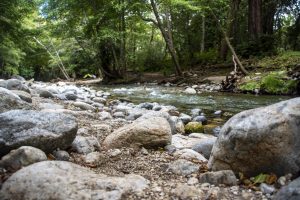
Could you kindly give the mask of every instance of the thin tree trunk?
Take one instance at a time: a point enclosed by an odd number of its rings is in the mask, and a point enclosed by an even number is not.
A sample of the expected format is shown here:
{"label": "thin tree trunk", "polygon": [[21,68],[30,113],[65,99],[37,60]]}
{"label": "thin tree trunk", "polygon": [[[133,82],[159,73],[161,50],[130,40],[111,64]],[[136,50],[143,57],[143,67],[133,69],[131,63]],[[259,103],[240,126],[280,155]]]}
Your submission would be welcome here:
{"label": "thin tree trunk", "polygon": [[206,35],[205,30],[206,32],[205,28],[206,30],[205,23],[205,17],[203,14],[202,19],[202,25],[201,23],[202,28],[201,43],[201,50],[200,50],[202,54],[205,50],[205,33]]}
{"label": "thin tree trunk", "polygon": [[126,73],[127,69],[126,62],[126,33],[125,10],[124,0],[120,0],[119,2],[121,7],[120,24],[120,31],[121,35],[120,46],[120,67],[122,72]]}
{"label": "thin tree trunk", "polygon": [[214,13],[212,9],[210,9],[211,13],[212,14],[220,29],[224,36],[224,38],[230,50],[236,61],[239,66],[239,67],[244,75],[247,75],[248,73],[248,72],[244,67],[236,53],[233,46],[232,45],[228,37],[226,32],[222,27],[219,21]]}
{"label": "thin tree trunk", "polygon": [[[34,40],[45,49],[52,59],[56,61],[57,63],[57,58],[55,58],[55,56],[49,51],[48,47],[47,47],[39,40],[35,37],[33,37]],[[61,71],[67,80],[71,79],[70,78],[65,69],[64,70],[64,65],[62,63],[60,58],[59,57],[60,62],[58,62],[58,65]],[[59,56],[57,52],[56,50],[56,52],[57,54],[55,55]]]}
{"label": "thin tree trunk", "polygon": [[[157,22],[156,23],[156,24],[160,30],[165,41],[168,49],[171,55],[173,63],[174,63],[175,67],[176,75],[178,76],[182,76],[182,72],[181,69],[176,52],[175,48],[174,47],[172,37],[170,38],[171,35],[164,29],[163,24],[160,18],[157,7],[156,2],[155,4],[154,0],[150,0],[152,9],[153,9],[154,14]],[[171,32],[171,30],[168,30],[168,32]]]}

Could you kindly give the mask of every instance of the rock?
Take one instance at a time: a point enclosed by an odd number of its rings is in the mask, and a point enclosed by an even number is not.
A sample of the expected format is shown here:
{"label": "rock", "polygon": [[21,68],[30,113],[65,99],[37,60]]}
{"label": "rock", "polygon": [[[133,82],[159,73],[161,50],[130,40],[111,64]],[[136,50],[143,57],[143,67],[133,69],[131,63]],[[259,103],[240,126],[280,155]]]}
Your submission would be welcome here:
{"label": "rock", "polygon": [[11,90],[14,94],[18,95],[22,100],[28,102],[28,103],[32,103],[32,98],[30,94],[26,92],[19,90]]}
{"label": "rock", "polygon": [[146,148],[159,147],[163,147],[170,143],[171,143],[171,129],[169,124],[167,120],[163,118],[159,117],[155,117],[150,119],[139,119],[130,124],[124,126],[107,136],[103,143],[104,147],[108,149],[115,148],[142,146]]}
{"label": "rock", "polygon": [[64,114],[51,113],[47,112],[31,111],[14,110],[0,114],[0,157],[8,153],[12,150],[18,148],[22,146],[32,146],[40,149],[47,153],[50,153],[57,148],[64,149],[70,146],[75,137],[77,130],[77,123],[74,117]]}
{"label": "rock", "polygon": [[77,96],[77,95],[71,92],[66,93],[64,94],[67,100],[75,101],[78,97]]}
{"label": "rock", "polygon": [[273,194],[275,191],[276,190],[274,186],[263,183],[261,183],[259,189],[260,187],[261,192],[264,194]]}
{"label": "rock", "polygon": [[209,183],[214,185],[218,185],[223,184],[229,186],[237,185],[237,179],[233,171],[229,170],[222,170],[224,171],[211,172],[207,172],[203,174],[200,175],[199,180],[200,183]]}
{"label": "rock", "polygon": [[168,171],[170,171],[175,174],[180,175],[186,176],[187,175],[197,172],[199,169],[199,164],[196,164],[192,162],[183,159],[179,159],[169,164]]}
{"label": "rock", "polygon": [[40,103],[38,106],[39,108],[44,109],[48,109],[55,110],[64,109],[64,106],[54,103]]}
{"label": "rock", "polygon": [[149,181],[138,175],[130,174],[123,177],[111,177],[101,174],[97,174],[88,169],[69,162],[59,161],[46,161],[34,164],[20,170],[11,176],[3,185],[0,194],[0,199],[28,200],[31,199],[54,199],[58,200],[73,199],[121,199],[123,195],[129,193],[134,194],[138,194],[148,187]]}
{"label": "rock", "polygon": [[86,103],[82,102],[74,102],[73,104],[74,106],[79,108],[83,110],[87,110],[94,111],[95,109],[96,108]]}
{"label": "rock", "polygon": [[187,184],[190,185],[195,185],[199,183],[199,180],[195,177],[191,177],[190,179],[189,177]]}
{"label": "rock", "polygon": [[255,109],[242,112],[234,116],[224,125],[216,142],[213,148],[209,163],[209,167],[214,171],[230,169],[237,173],[241,172],[248,177],[255,176],[261,172],[268,173],[274,173],[279,176],[290,173],[296,175],[300,170],[300,140],[298,140],[300,127],[300,98],[295,98],[290,100],[281,102],[270,106]]}
{"label": "rock", "polygon": [[197,91],[193,88],[186,88],[184,92],[184,93],[189,94],[197,94]]}
{"label": "rock", "polygon": [[111,157],[115,157],[121,154],[122,153],[120,149],[112,149],[108,150],[108,155]]}
{"label": "rock", "polygon": [[300,198],[300,178],[297,178],[286,186],[282,187],[277,193],[274,198],[274,200],[299,200]]}
{"label": "rock", "polygon": [[213,135],[217,137],[219,134],[221,130],[221,128],[222,127],[218,126],[214,128],[213,131]]}
{"label": "rock", "polygon": [[99,117],[100,120],[104,121],[105,120],[109,120],[113,119],[113,118],[109,112],[103,111],[98,113]]}
{"label": "rock", "polygon": [[45,98],[54,98],[54,95],[52,93],[47,90],[44,89],[39,91],[39,96]]}
{"label": "rock", "polygon": [[97,139],[98,138],[92,137],[94,136],[86,137],[80,136],[76,136],[76,137],[72,144],[72,149],[73,149],[77,152],[81,154],[87,154],[93,152],[97,150],[100,150],[100,145]]}
{"label": "rock", "polygon": [[219,111],[215,111],[214,114],[215,115],[219,116],[220,114],[221,116],[222,112],[221,110],[217,110]]}
{"label": "rock", "polygon": [[177,158],[188,160],[197,160],[203,162],[207,162],[207,159],[197,152],[191,149],[181,149],[183,150],[179,150],[174,153],[174,156]]}
{"label": "rock", "polygon": [[197,109],[192,109],[191,112],[192,118],[196,117],[197,116],[201,115],[202,111],[202,109],[201,109],[195,108]]}
{"label": "rock", "polygon": [[188,115],[181,113],[179,117],[180,120],[185,124],[186,124],[192,121],[192,117]]}
{"label": "rock", "polygon": [[174,195],[180,199],[185,200],[202,199],[206,198],[205,197],[204,192],[198,189],[194,186],[190,186],[185,184],[180,184],[172,191],[173,195]]}
{"label": "rock", "polygon": [[176,147],[173,145],[168,145],[163,148],[169,153],[167,154],[174,154],[172,153],[176,152]]}
{"label": "rock", "polygon": [[53,152],[53,156],[54,156],[56,160],[63,161],[68,161],[70,160],[70,156],[68,152],[61,150],[56,150]]}
{"label": "rock", "polygon": [[172,143],[170,143],[178,149],[193,149],[191,148],[202,141],[202,140],[206,140],[211,138],[215,138],[215,137],[210,135],[204,134],[196,134],[200,136],[198,137],[188,137],[183,135],[177,134],[172,136]]}
{"label": "rock", "polygon": [[207,159],[209,159],[213,146],[215,143],[217,139],[218,138],[208,138],[210,139],[200,141],[200,142],[193,146],[192,149],[197,152],[201,154]]}
{"label": "rock", "polygon": [[23,167],[30,165],[34,163],[43,161],[47,160],[47,157],[45,153],[39,149],[33,147],[27,146],[23,146],[15,150],[13,150],[8,154],[2,157],[0,161],[0,168],[5,168],[6,170],[14,172],[15,171],[22,168]]}
{"label": "rock", "polygon": [[23,82],[17,79],[10,79],[5,81],[6,83],[6,88],[9,90],[20,90],[25,92],[30,93],[30,88],[29,90],[28,86],[27,86],[22,83]]}
{"label": "rock", "polygon": [[28,104],[22,100],[21,99],[20,97],[11,91],[4,88],[0,87],[0,113],[5,112],[9,110],[16,109],[29,108]]}
{"label": "rock", "polygon": [[152,103],[144,102],[146,103],[142,103],[138,105],[138,107],[147,109],[148,110],[152,110],[153,108],[153,104]]}
{"label": "rock", "polygon": [[204,128],[202,124],[198,122],[190,122],[186,125],[185,126],[185,132],[186,134],[195,133],[204,133]]}
{"label": "rock", "polygon": [[84,157],[84,162],[91,165],[98,166],[103,158],[103,155],[101,153],[97,152],[92,152],[88,154]]}
{"label": "rock", "polygon": [[22,81],[20,82],[24,82],[27,80],[25,78],[19,75],[13,75],[12,74],[11,79],[16,79]]}
{"label": "rock", "polygon": [[185,130],[185,128],[183,122],[176,116],[171,116],[169,120],[168,119],[171,128],[172,134],[172,135],[179,134],[184,134]]}
{"label": "rock", "polygon": [[208,123],[208,121],[206,117],[204,116],[196,116],[193,120],[193,121],[198,122],[199,122],[203,125],[207,125]]}
{"label": "rock", "polygon": [[116,112],[114,113],[113,114],[114,119],[115,118],[119,118],[124,119],[125,117],[124,113],[122,112]]}
{"label": "rock", "polygon": [[99,97],[95,97],[94,99],[93,97],[93,101],[101,104],[106,104],[106,99],[104,98]]}

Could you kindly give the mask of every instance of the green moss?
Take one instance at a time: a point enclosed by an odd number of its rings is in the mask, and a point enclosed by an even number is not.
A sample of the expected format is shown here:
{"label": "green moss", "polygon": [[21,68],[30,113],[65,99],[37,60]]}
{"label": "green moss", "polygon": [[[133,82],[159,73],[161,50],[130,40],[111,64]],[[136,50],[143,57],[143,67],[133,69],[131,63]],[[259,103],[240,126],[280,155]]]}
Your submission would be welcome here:
{"label": "green moss", "polygon": [[239,89],[243,91],[255,91],[253,90],[258,89],[260,88],[260,84],[256,82],[252,81],[250,82],[248,82],[243,84],[239,86]]}
{"label": "green moss", "polygon": [[195,133],[204,133],[204,128],[202,124],[198,122],[191,122],[186,125],[185,126],[185,132],[186,134]]}
{"label": "green moss", "polygon": [[297,81],[293,80],[288,80],[285,72],[274,72],[276,73],[271,73],[263,78],[261,81],[261,90],[263,90],[268,93],[273,94],[289,94],[296,90],[297,85]]}

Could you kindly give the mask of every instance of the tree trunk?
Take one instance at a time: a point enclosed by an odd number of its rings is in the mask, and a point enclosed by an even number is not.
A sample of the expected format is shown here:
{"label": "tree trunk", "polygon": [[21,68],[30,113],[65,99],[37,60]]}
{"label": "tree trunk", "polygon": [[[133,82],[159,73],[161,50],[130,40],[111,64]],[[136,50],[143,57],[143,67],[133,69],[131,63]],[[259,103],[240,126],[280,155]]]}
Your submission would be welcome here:
{"label": "tree trunk", "polygon": [[206,32],[205,25],[205,17],[203,14],[202,18],[202,22],[201,27],[202,25],[201,29],[202,27],[201,43],[201,49],[200,50],[202,54],[205,50],[205,30]]}
{"label": "tree trunk", "polygon": [[[182,72],[181,69],[176,52],[176,51],[173,44],[173,40],[171,36],[171,31],[168,25],[167,29],[168,27],[168,31],[166,31],[160,18],[157,7],[156,2],[155,4],[154,0],[150,0],[152,9],[155,16],[157,22],[156,24],[160,30],[165,41],[170,54],[171,54],[172,60],[174,64],[175,68],[176,75],[178,76],[182,76]],[[167,21],[169,24],[169,19]]]}
{"label": "tree trunk", "polygon": [[250,37],[253,40],[257,40],[262,33],[262,0],[248,0],[248,7],[249,11],[248,20],[248,29]]}
{"label": "tree trunk", "polygon": [[273,33],[274,21],[274,17],[276,13],[277,9],[277,1],[273,0],[265,0],[263,6],[263,16],[262,23],[263,33],[268,35],[272,35]]}
{"label": "tree trunk", "polygon": [[120,4],[122,8],[121,7],[120,24],[120,31],[121,35],[120,44],[120,68],[122,72],[122,73],[126,73],[127,69],[126,58],[126,30],[125,13],[125,9],[124,0],[120,0]]}
{"label": "tree trunk", "polygon": [[[236,44],[236,39],[238,27],[238,21],[237,16],[239,11],[241,0],[232,0],[231,3],[228,20],[227,27],[227,34],[233,46]],[[221,45],[221,49],[220,56],[222,60],[226,60],[229,48],[228,50],[228,47],[227,42],[223,38]]]}

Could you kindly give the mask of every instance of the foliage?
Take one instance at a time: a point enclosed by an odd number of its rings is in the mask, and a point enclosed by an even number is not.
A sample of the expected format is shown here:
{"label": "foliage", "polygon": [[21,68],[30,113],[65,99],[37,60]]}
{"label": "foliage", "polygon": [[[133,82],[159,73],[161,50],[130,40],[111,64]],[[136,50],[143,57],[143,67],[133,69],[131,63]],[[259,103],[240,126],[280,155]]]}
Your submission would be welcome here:
{"label": "foliage", "polygon": [[265,69],[268,68],[284,69],[285,68],[290,66],[294,66],[300,63],[300,51],[286,51],[286,52],[279,54],[281,55],[275,56],[262,58],[257,64],[259,66]]}
{"label": "foliage", "polygon": [[204,133],[204,128],[202,124],[198,122],[191,122],[185,125],[185,132],[186,134],[195,133]]}

